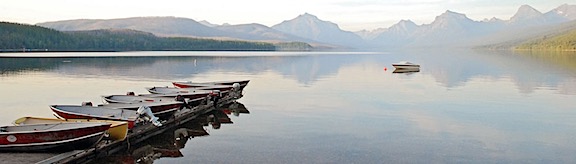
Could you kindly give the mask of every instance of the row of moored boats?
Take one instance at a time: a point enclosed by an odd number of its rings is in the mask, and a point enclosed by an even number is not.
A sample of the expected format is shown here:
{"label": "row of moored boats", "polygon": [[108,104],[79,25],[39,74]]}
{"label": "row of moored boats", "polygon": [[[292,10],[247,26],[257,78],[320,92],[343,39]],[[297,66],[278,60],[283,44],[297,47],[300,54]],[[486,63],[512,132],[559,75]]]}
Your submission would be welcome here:
{"label": "row of moored boats", "polygon": [[65,151],[77,149],[84,149],[93,146],[103,139],[112,140],[125,140],[129,130],[139,126],[150,124],[161,127],[163,122],[169,119],[179,112],[192,111],[201,105],[217,105],[219,99],[226,96],[236,99],[241,98],[243,89],[248,84],[249,80],[227,81],[198,83],[192,82],[173,82],[174,87],[152,87],[146,89],[151,93],[137,95],[130,91],[125,95],[113,95],[101,96],[106,103],[94,106],[91,102],[84,102],[78,105],[49,105],[56,118],[24,117],[15,120],[12,126],[6,126],[0,127],[0,152],[15,151],[33,152],[42,151]]}

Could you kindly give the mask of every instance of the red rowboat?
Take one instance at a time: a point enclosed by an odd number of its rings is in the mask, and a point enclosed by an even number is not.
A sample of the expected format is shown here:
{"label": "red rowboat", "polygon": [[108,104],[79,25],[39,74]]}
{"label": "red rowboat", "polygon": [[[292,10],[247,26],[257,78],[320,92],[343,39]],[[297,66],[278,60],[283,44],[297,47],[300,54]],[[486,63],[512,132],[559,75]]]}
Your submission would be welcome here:
{"label": "red rowboat", "polygon": [[201,89],[195,88],[186,88],[166,87],[158,87],[146,88],[150,93],[155,94],[167,94],[171,93],[190,94],[195,94],[193,93],[200,94],[208,94],[214,90],[223,91],[231,90],[233,86],[223,85],[216,85],[218,86],[210,87],[201,87]]}
{"label": "red rowboat", "polygon": [[230,85],[230,86],[236,83],[240,84],[241,89],[242,89],[248,84],[250,80],[242,80],[238,81],[225,81],[207,82],[198,83],[196,82],[189,82],[191,81],[185,82],[172,82],[172,83],[175,87],[182,88],[187,88],[204,87],[208,87],[211,85]]}
{"label": "red rowboat", "polygon": [[200,91],[184,93],[185,92],[179,93],[165,93],[147,94],[140,94],[139,96],[154,98],[162,98],[162,97],[166,98],[166,97],[170,98],[174,98],[180,95],[185,98],[192,99],[202,98],[205,97],[211,93],[211,91],[206,91],[200,90]]}
{"label": "red rowboat", "polygon": [[27,125],[17,126],[8,126],[0,127],[0,151],[68,151],[78,149],[84,149],[93,146],[102,139],[105,133],[110,127],[110,123],[100,123],[96,122],[86,123],[66,123],[44,124]]}
{"label": "red rowboat", "polygon": [[67,119],[67,120],[55,118],[28,117],[21,117],[13,122],[14,125],[19,126],[25,125],[42,124],[68,123],[75,122],[73,123],[90,122],[94,122],[107,123],[111,124],[109,130],[108,128],[107,134],[109,135],[108,138],[114,140],[120,140],[118,141],[124,140],[127,136],[128,128],[128,124],[127,122],[119,121],[105,120],[87,119]]}

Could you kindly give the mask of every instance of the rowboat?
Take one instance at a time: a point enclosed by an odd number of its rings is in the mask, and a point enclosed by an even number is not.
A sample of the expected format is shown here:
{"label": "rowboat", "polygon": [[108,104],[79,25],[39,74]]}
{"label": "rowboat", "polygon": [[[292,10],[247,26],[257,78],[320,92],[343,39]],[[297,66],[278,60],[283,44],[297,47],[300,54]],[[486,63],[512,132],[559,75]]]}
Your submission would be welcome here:
{"label": "rowboat", "polygon": [[40,124],[16,126],[8,126],[0,127],[0,151],[68,151],[78,149],[85,149],[93,146],[102,139],[105,133],[110,127],[110,123],[93,122],[95,123],[66,123],[44,124]]}
{"label": "rowboat", "polygon": [[207,82],[200,82],[202,83],[188,81],[184,82],[172,82],[172,83],[175,87],[182,88],[189,88],[202,87],[206,87],[210,85],[230,85],[230,86],[236,83],[240,84],[241,89],[243,89],[248,84],[250,80],[240,80],[238,81],[225,81]]}
{"label": "rowboat", "polygon": [[175,99],[174,98],[166,97],[150,97],[131,95],[105,95],[107,96],[102,96],[103,100],[107,102],[108,103],[124,103],[126,104],[146,102],[168,102],[175,101]]}
{"label": "rowboat", "polygon": [[197,92],[179,93],[163,93],[145,94],[140,94],[139,96],[154,98],[174,98],[178,96],[179,95],[185,98],[190,99],[195,99],[205,97],[211,93],[210,91],[200,91],[202,92]]}
{"label": "rowboat", "polygon": [[142,106],[146,106],[150,107],[152,111],[155,115],[166,114],[172,113],[179,109],[183,104],[183,102],[175,101],[167,101],[149,102],[145,101],[147,102],[127,103],[111,103],[98,105],[98,106],[116,109],[120,109],[137,110]]}
{"label": "rowboat", "polygon": [[[133,95],[110,95],[106,96],[102,96],[103,100],[104,100],[108,103],[122,103],[126,104],[144,102],[171,102],[175,101],[175,97],[155,97],[143,96],[137,95],[139,96]],[[193,107],[199,105],[201,101],[205,99],[205,97],[200,97],[202,98],[190,99],[185,99],[185,101],[189,106]]]}
{"label": "rowboat", "polygon": [[216,86],[207,88],[203,87],[202,88],[204,89],[190,88],[186,88],[166,87],[156,87],[146,88],[150,93],[155,94],[164,94],[171,93],[190,94],[204,94],[204,96],[208,94],[214,90],[223,91],[229,90],[232,89],[232,86],[222,85],[218,85]]}
{"label": "rowboat", "polygon": [[127,122],[119,121],[105,120],[87,119],[67,119],[67,120],[52,118],[29,117],[23,117],[16,120],[15,120],[13,124],[19,126],[37,124],[50,124],[59,123],[76,122],[80,123],[81,122],[86,122],[93,123],[91,122],[110,123],[110,128],[107,132],[109,135],[108,139],[109,138],[112,140],[123,140],[126,138],[128,130],[128,124]]}
{"label": "rowboat", "polygon": [[87,106],[73,105],[51,105],[50,108],[58,117],[66,119],[93,119],[106,120],[123,121],[128,122],[128,127],[129,129],[133,128],[138,117],[138,115],[136,111],[124,109],[115,109],[104,107]]}

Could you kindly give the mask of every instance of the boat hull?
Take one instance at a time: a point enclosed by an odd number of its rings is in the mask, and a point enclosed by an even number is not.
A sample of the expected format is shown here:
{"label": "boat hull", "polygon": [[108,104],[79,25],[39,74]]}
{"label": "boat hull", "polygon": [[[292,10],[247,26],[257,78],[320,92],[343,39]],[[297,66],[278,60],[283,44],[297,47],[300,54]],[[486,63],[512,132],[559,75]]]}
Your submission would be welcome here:
{"label": "boat hull", "polygon": [[140,96],[156,98],[174,98],[179,95],[185,98],[191,99],[195,99],[205,97],[211,93],[208,92],[206,93],[161,93],[145,94],[141,94]]}
{"label": "boat hull", "polygon": [[420,67],[420,65],[405,61],[403,61],[398,63],[394,63],[391,65],[397,69],[419,69]]}
{"label": "boat hull", "polygon": [[174,101],[173,102],[169,102],[161,104],[140,103],[127,104],[119,103],[107,104],[101,105],[101,106],[109,108],[118,109],[124,109],[137,111],[141,106],[146,106],[150,107],[150,108],[155,115],[157,114],[161,114],[172,113],[177,110],[181,107],[183,103]]}
{"label": "boat hull", "polygon": [[393,65],[393,67],[395,67],[397,69],[418,69],[421,67],[418,65]]}
{"label": "boat hull", "polygon": [[[14,131],[0,132],[0,151],[20,151],[33,152],[56,151],[67,151],[92,147],[103,138],[105,131],[109,129],[110,124],[104,123],[91,123],[82,125],[80,128],[75,128],[52,130],[41,130],[33,131],[37,129],[27,131]],[[78,124],[81,123],[61,123],[57,124],[32,125],[22,126],[17,126],[20,127],[27,128],[32,127],[55,126]]]}
{"label": "boat hull", "polygon": [[71,119],[65,120],[53,118],[49,118],[29,117],[23,117],[14,121],[14,125],[20,126],[22,125],[45,124],[61,123],[72,122],[72,123],[77,122],[98,122],[111,123],[110,127],[107,132],[108,132],[109,136],[108,138],[112,140],[123,140],[126,138],[128,130],[128,123],[123,121],[100,120],[92,119]]}
{"label": "boat hull", "polygon": [[239,81],[227,81],[209,82],[200,83],[186,82],[172,82],[172,83],[175,87],[182,88],[188,88],[201,87],[205,87],[208,85],[232,85],[235,83],[239,83],[242,90],[245,86],[246,87],[250,80],[241,80]]}
{"label": "boat hull", "polygon": [[[148,92],[152,94],[157,94],[154,96],[164,95],[168,95],[169,97],[180,95],[184,97],[185,98],[193,99],[203,97],[211,93],[212,90],[198,90],[194,88],[184,88],[164,87],[150,87],[152,88],[147,88]],[[144,96],[148,97],[148,94]]]}
{"label": "boat hull", "polygon": [[[113,109],[93,107],[87,106],[77,106],[51,105],[50,108],[58,117],[66,119],[95,119],[104,120],[123,121],[128,122],[128,128],[130,129],[134,127],[135,121],[138,117],[135,111],[130,110],[118,109]],[[111,114],[107,114],[108,111]]]}
{"label": "boat hull", "polygon": [[174,98],[162,97],[149,97],[130,95],[110,95],[108,96],[102,96],[103,100],[104,100],[108,103],[121,103],[128,104],[132,103],[151,102],[167,102],[174,101]]}

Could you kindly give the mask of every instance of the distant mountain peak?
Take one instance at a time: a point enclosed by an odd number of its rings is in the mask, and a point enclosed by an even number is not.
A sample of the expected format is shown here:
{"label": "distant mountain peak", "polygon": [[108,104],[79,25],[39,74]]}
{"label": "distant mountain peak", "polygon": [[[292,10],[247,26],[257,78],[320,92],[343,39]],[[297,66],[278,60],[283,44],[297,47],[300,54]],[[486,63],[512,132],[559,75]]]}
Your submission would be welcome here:
{"label": "distant mountain peak", "polygon": [[446,10],[443,14],[454,14],[458,15],[461,14],[450,10]]}
{"label": "distant mountain peak", "polygon": [[494,17],[493,17],[489,19],[487,18],[483,19],[483,22],[486,22],[490,23],[493,22],[491,23],[496,22],[503,22],[504,20]]}
{"label": "distant mountain peak", "polygon": [[403,20],[405,19],[401,20],[397,23],[400,24],[412,24],[416,25],[413,21],[409,20]]}
{"label": "distant mountain peak", "polygon": [[299,15],[299,17],[307,17],[316,18],[317,20],[317,16],[314,15],[307,12],[306,12],[303,14]]}
{"label": "distant mountain peak", "polygon": [[316,16],[306,12],[307,13],[301,14],[295,18],[293,19],[315,19],[319,20],[320,19]]}
{"label": "distant mountain peak", "polygon": [[531,6],[529,5],[523,5],[519,8],[518,13],[527,13],[542,14],[542,13]]}
{"label": "distant mountain peak", "polygon": [[434,27],[435,28],[450,28],[464,25],[465,27],[474,22],[474,21],[470,19],[464,14],[459,13],[448,10],[446,12],[436,17],[435,19],[430,25]]}
{"label": "distant mountain peak", "polygon": [[418,27],[413,21],[409,20],[401,20],[396,24],[392,25],[389,29],[390,30],[397,30],[406,31],[410,31]]}
{"label": "distant mountain peak", "polygon": [[572,20],[576,19],[576,5],[572,5],[564,4],[556,8],[549,12],[552,12],[558,15],[566,18],[570,20]]}
{"label": "distant mountain peak", "polygon": [[466,17],[466,15],[461,13],[459,13],[449,10],[446,11],[442,14],[439,16],[446,17],[457,17],[461,18]]}
{"label": "distant mountain peak", "polygon": [[281,24],[303,25],[310,26],[326,26],[331,28],[335,28],[339,30],[341,30],[340,29],[337,24],[328,21],[324,21],[320,19],[316,16],[308,13],[303,13],[305,14],[302,14],[293,19],[284,21]]}
{"label": "distant mountain peak", "polygon": [[200,21],[198,22],[206,26],[211,27],[215,27],[220,25],[214,24],[213,24],[205,20]]}
{"label": "distant mountain peak", "polygon": [[455,12],[448,10],[447,11],[440,15],[436,17],[435,21],[448,20],[471,20],[464,14]]}
{"label": "distant mountain peak", "polygon": [[273,29],[290,34],[309,39],[314,40],[321,42],[333,44],[338,45],[349,45],[356,46],[361,44],[362,39],[357,35],[351,32],[340,29],[338,25],[332,22],[322,20],[317,17],[313,15],[308,13],[304,13],[291,20],[286,20],[279,24],[272,26]]}
{"label": "distant mountain peak", "polygon": [[522,5],[517,11],[514,16],[511,17],[508,23],[519,26],[534,25],[540,25],[544,24],[548,22],[544,14],[539,11],[528,5]]}
{"label": "distant mountain peak", "polygon": [[308,13],[304,13],[293,19],[291,20],[299,20],[309,22],[326,22],[321,20],[316,16]]}
{"label": "distant mountain peak", "polygon": [[419,26],[414,23],[413,21],[409,20],[402,20],[388,28],[386,31],[388,35],[401,36],[406,36],[414,32]]}
{"label": "distant mountain peak", "polygon": [[528,5],[522,5],[518,10],[516,13],[510,20],[519,20],[528,19],[536,17],[539,17],[543,15],[541,12]]}

